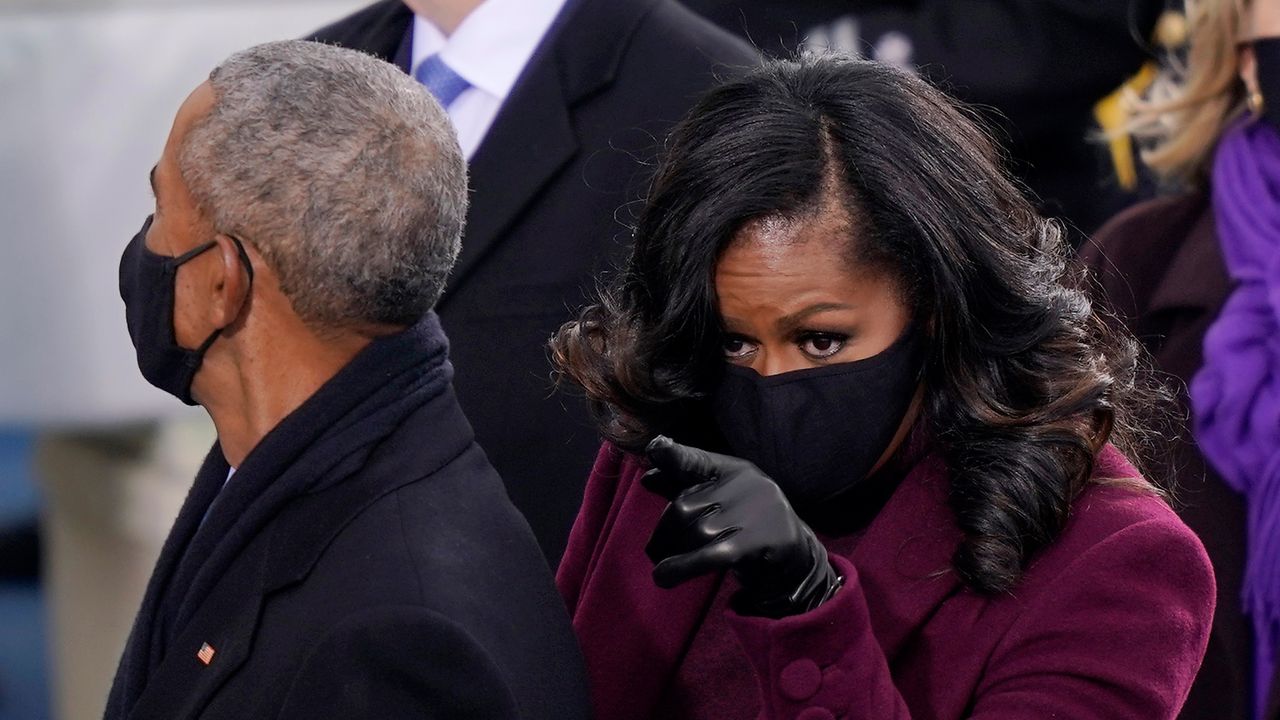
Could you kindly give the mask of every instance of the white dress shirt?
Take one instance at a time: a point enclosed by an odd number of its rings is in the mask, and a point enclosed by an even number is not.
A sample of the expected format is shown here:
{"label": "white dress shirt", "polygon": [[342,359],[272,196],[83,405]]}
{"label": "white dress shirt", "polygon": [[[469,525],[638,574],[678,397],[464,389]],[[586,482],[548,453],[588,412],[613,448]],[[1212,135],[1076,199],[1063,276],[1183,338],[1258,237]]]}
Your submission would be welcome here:
{"label": "white dress shirt", "polygon": [[456,131],[463,154],[469,161],[480,145],[512,88],[561,9],[566,0],[486,0],[467,16],[452,35],[447,37],[431,23],[419,15],[414,18],[410,70],[414,73],[423,60],[438,53],[447,66],[471,84],[447,109]]}

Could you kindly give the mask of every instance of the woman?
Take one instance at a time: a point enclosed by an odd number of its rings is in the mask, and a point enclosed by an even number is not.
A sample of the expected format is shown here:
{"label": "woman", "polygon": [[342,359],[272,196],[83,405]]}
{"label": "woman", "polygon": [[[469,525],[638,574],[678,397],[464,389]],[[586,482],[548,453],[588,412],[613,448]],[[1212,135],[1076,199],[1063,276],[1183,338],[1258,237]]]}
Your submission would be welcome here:
{"label": "woman", "polygon": [[1176,715],[1202,656],[1213,605],[1213,578],[1202,547],[1124,456],[1141,442],[1132,413],[1153,400],[1136,373],[1135,343],[1109,332],[1077,289],[1058,226],[1040,219],[1004,174],[989,140],[936,90],[908,74],[872,63],[827,57],[774,63],[709,93],[675,132],[636,231],[633,256],[612,287],[552,340],[556,362],[598,408],[605,437],[559,576],[585,655],[599,718],[1166,718]]}
{"label": "woman", "polygon": [[1103,228],[1082,254],[1099,279],[1111,305],[1182,388],[1180,399],[1193,420],[1169,465],[1182,505],[1181,515],[1205,543],[1218,577],[1219,599],[1206,660],[1183,715],[1187,720],[1243,720],[1247,718],[1280,718],[1280,684],[1275,682],[1280,641],[1280,400],[1280,326],[1268,295],[1280,289],[1280,134],[1280,3],[1201,0],[1188,3],[1189,48],[1185,64],[1172,64],[1147,98],[1133,106],[1132,127],[1145,146],[1144,163],[1174,192],[1130,209]]}

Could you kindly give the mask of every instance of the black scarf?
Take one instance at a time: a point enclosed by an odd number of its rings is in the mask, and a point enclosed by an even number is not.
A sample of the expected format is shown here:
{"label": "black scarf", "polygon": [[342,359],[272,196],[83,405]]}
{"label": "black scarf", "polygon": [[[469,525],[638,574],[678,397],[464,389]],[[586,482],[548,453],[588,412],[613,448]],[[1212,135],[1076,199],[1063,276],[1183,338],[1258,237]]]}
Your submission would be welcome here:
{"label": "black scarf", "polygon": [[447,390],[452,377],[447,341],[433,311],[408,330],[375,340],[305,402],[265,436],[227,482],[229,467],[217,443],[208,455],[164,545],[121,660],[107,706],[106,720],[125,719],[144,690],[148,678],[163,660],[170,640],[180,634],[205,597],[250,540],[293,499],[341,482],[362,467],[372,452],[414,411]]}

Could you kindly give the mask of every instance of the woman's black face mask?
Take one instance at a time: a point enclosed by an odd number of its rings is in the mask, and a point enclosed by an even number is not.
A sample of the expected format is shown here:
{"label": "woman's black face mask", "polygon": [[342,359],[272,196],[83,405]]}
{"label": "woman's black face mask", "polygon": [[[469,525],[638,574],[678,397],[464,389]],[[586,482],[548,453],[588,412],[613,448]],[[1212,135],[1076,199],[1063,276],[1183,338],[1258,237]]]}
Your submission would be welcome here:
{"label": "woman's black face mask", "polygon": [[897,432],[910,405],[922,375],[926,344],[921,332],[909,327],[893,345],[873,357],[853,362],[764,376],[748,368],[728,366],[712,402],[717,424],[732,453],[753,462],[776,482],[793,504],[810,508],[834,497],[866,478]]}
{"label": "woman's black face mask", "polygon": [[[122,255],[119,271],[121,296],[125,306],[127,327],[136,352],[139,369],[146,380],[156,387],[177,397],[188,405],[196,405],[191,395],[191,385],[208,349],[221,334],[223,329],[217,329],[195,350],[183,348],[177,342],[173,323],[176,291],[175,283],[177,268],[216,246],[216,242],[209,241],[177,257],[158,255],[145,247],[145,238],[153,218],[149,216],[141,229],[127,245]],[[252,284],[253,272],[248,256],[239,240],[232,237]]]}

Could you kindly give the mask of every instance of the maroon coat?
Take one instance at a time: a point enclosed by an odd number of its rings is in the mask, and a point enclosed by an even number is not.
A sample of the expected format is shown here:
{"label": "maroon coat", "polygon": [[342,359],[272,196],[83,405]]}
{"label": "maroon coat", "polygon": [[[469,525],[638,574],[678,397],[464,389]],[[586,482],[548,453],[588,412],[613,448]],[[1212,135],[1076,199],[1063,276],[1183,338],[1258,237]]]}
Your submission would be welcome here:
{"label": "maroon coat", "polygon": [[[1204,654],[1214,603],[1214,578],[1201,543],[1159,498],[1118,486],[1089,485],[1058,540],[1036,557],[1014,593],[991,598],[964,588],[949,562],[961,536],[946,502],[947,472],[937,456],[929,456],[909,473],[847,556],[831,555],[847,582],[832,600],[808,614],[777,620],[729,615],[728,620],[746,653],[761,693],[763,719],[844,720],[1086,718],[1159,720],[1176,716]],[[557,579],[585,654],[595,713],[602,720],[650,719],[722,579],[702,576],[671,591],[655,587],[643,548],[667,502],[639,485],[645,462],[606,443],[599,455]],[[1137,472],[1111,447],[1099,455],[1095,478],[1133,478]]]}

